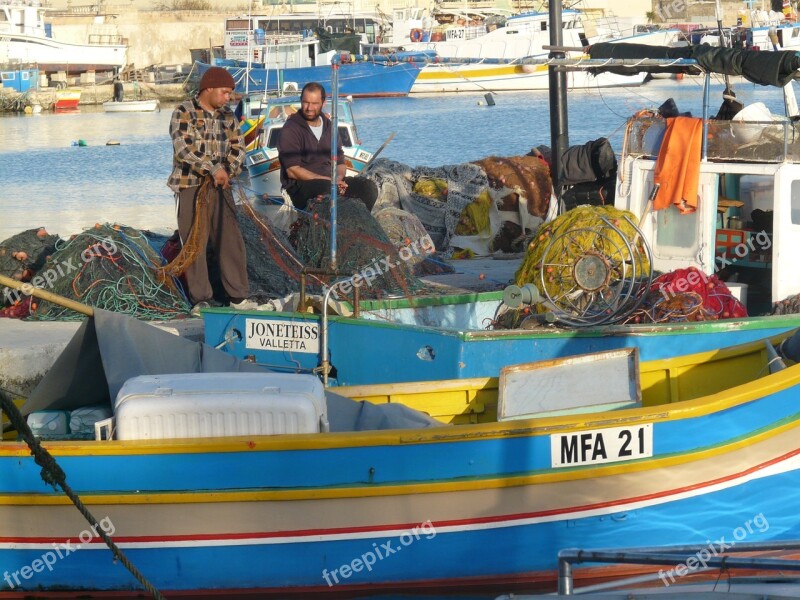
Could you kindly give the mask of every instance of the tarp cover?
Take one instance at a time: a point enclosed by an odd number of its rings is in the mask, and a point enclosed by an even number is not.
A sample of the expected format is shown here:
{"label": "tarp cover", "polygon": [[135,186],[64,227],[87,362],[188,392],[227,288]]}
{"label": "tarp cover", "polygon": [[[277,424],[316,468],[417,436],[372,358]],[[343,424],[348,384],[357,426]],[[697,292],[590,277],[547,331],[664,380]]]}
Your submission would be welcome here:
{"label": "tarp cover", "polygon": [[[82,407],[111,402],[127,379],[136,376],[204,372],[269,372],[266,368],[237,358],[203,343],[183,338],[125,315],[95,309],[93,318],[86,319],[21,409],[24,415],[41,410],[72,410]],[[376,405],[366,402],[357,402],[327,391],[328,418],[332,431],[356,431],[429,427],[442,424],[427,415],[398,404]]]}
{"label": "tarp cover", "polygon": [[[591,59],[694,59],[704,70],[720,74],[739,75],[756,84],[782,87],[792,80],[796,71],[800,66],[800,55],[794,51],[757,51],[745,49],[713,47],[706,44],[680,47],[653,46],[642,44],[612,43],[599,43],[591,46],[589,52]],[[609,67],[610,72],[616,70]]]}

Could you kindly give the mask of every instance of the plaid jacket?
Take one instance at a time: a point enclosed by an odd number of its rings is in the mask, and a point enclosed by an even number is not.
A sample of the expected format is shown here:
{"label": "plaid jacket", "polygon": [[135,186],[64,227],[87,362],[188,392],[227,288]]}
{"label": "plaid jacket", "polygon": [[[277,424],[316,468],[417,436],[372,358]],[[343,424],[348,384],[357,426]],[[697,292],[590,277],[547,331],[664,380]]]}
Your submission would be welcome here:
{"label": "plaid jacket", "polygon": [[173,147],[173,169],[167,184],[175,193],[184,188],[199,186],[205,177],[221,167],[226,168],[231,179],[236,177],[241,170],[246,155],[243,138],[233,112],[226,106],[219,109],[213,114],[208,112],[200,106],[196,98],[182,102],[176,107],[172,115],[169,129]]}

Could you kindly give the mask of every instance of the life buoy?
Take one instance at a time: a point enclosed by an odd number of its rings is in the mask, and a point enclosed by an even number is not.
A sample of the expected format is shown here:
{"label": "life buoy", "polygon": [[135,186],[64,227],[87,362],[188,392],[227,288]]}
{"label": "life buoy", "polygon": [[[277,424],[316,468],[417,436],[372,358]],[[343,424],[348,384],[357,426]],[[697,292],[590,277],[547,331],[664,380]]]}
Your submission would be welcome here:
{"label": "life buoy", "polygon": [[412,42],[421,42],[423,38],[423,33],[422,29],[412,29],[410,33],[410,38]]}

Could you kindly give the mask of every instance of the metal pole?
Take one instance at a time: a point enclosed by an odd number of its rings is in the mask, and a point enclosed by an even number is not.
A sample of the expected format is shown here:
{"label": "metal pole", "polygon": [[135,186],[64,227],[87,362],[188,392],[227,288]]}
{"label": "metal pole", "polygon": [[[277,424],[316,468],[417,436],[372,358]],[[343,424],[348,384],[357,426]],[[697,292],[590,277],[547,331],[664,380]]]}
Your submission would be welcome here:
{"label": "metal pole", "polygon": [[[566,72],[550,65],[548,69],[549,83],[550,117],[552,164],[552,171],[551,176],[556,194],[560,198],[560,185],[562,156],[569,146]],[[562,0],[551,0],[549,4],[550,46],[560,47],[563,45],[562,14]],[[563,58],[566,54],[551,50],[549,58]]]}
{"label": "metal pole", "polygon": [[708,110],[709,106],[710,86],[710,80],[711,76],[710,72],[706,72],[704,80],[703,94],[702,125],[701,158],[702,162],[707,160],[708,141],[708,132],[709,114]]}
{"label": "metal pole", "polygon": [[337,178],[337,166],[338,154],[337,150],[338,142],[338,111],[339,63],[340,59],[338,55],[332,59],[332,83],[331,87],[332,103],[331,159],[332,167],[331,179],[330,210],[330,267],[331,271],[336,272],[337,268],[336,242],[337,236],[337,195],[338,191]]}

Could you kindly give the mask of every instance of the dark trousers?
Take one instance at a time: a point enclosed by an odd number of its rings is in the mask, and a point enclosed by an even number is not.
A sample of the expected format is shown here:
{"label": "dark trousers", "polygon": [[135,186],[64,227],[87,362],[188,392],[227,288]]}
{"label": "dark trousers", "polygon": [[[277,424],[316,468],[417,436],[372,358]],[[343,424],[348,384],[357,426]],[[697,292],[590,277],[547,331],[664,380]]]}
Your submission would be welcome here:
{"label": "dark trousers", "polygon": [[[185,273],[188,298],[193,305],[201,301],[209,301],[214,294],[209,279],[206,257],[206,248],[209,243],[219,265],[221,281],[227,294],[236,301],[249,297],[249,285],[247,273],[247,261],[244,243],[238,223],[232,191],[213,187],[208,208],[208,237],[201,241],[200,251]],[[195,202],[200,187],[182,189],[177,196],[177,220],[181,240],[184,244],[189,236],[195,215]]]}
{"label": "dark trousers", "polygon": [[[319,196],[328,196],[331,192],[331,180],[319,180],[295,181],[286,188],[286,189],[295,207],[301,210],[306,208],[310,199]],[[372,181],[363,177],[357,176],[353,177],[344,177],[348,187],[343,197],[361,200],[370,212],[377,200],[378,192],[376,184]]]}

